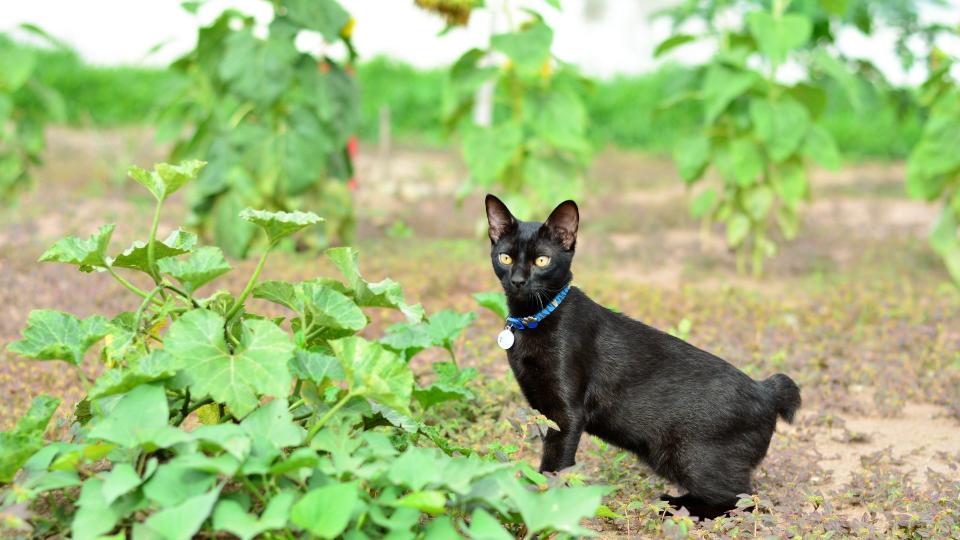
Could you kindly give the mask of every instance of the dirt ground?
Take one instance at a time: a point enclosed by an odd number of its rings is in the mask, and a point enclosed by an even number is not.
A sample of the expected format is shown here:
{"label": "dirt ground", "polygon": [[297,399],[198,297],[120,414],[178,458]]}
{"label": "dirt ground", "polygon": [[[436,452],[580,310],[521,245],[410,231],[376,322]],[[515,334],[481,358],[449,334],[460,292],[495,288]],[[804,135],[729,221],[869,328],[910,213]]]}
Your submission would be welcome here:
{"label": "dirt ground", "polygon": [[[764,278],[740,276],[718,228],[704,230],[685,211],[691,197],[666,159],[607,150],[598,156],[582,200],[575,283],[595,298],[659,328],[674,328],[683,318],[692,322],[688,340],[725,358],[758,379],[779,371],[789,373],[802,387],[804,406],[794,425],[780,424],[767,458],[755,474],[760,510],[722,523],[696,524],[689,533],[703,536],[764,534],[775,537],[822,535],[881,537],[927,531],[960,531],[960,296],[924,240],[937,209],[904,197],[902,164],[866,163],[814,175],[814,200],[804,210],[799,238],[781,245],[781,254],[767,264]],[[7,344],[18,337],[31,308],[56,308],[82,315],[111,314],[136,306],[108,276],[81,274],[67,267],[34,262],[48,246],[63,235],[88,235],[104,222],[119,224],[112,244],[117,251],[147,233],[149,197],[121,175],[129,162],[147,166],[164,155],[145,132],[132,130],[98,133],[54,130],[36,190],[0,216],[0,427],[8,427],[37,392],[64,396],[68,406],[81,395],[78,375],[60,363],[29,363],[4,351]],[[356,201],[361,268],[374,280],[388,275],[405,285],[407,296],[431,309],[476,309],[469,293],[495,289],[484,239],[476,234],[482,219],[482,198],[478,195],[456,202],[457,187],[466,172],[455,153],[438,149],[397,148],[386,154],[362,147]],[[682,516],[667,516],[651,503],[667,487],[634,459],[591,439],[583,440],[575,473],[619,488],[606,503],[615,517],[594,519],[592,526],[605,537],[673,535],[686,523]],[[513,435],[505,419],[523,401],[492,338],[501,323],[485,312],[459,343],[461,362],[481,369],[480,398],[470,425],[453,436],[479,448]],[[265,278],[301,279],[331,272],[326,262],[281,254],[266,267]],[[186,216],[183,198],[174,198],[160,231],[170,229]],[[239,261],[226,286],[239,291],[253,264]],[[413,231],[412,237],[394,236],[397,221]],[[536,461],[535,447],[519,457]]]}

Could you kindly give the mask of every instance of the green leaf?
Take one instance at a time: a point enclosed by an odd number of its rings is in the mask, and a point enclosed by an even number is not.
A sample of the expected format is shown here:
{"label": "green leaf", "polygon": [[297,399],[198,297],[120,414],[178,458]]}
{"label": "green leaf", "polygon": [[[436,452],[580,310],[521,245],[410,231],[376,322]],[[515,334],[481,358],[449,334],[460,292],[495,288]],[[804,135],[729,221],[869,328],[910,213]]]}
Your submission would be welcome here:
{"label": "green leaf", "polygon": [[131,463],[124,462],[113,464],[113,469],[105,475],[102,488],[104,500],[107,504],[111,504],[118,498],[130,492],[138,487],[142,481]]}
{"label": "green leaf", "polygon": [[452,310],[443,310],[428,317],[425,329],[432,339],[434,344],[445,348],[452,351],[454,342],[466,327],[470,325],[477,317],[473,312],[459,313]]}
{"label": "green leaf", "polygon": [[958,225],[957,218],[953,211],[950,207],[945,206],[941,211],[935,223],[930,232],[929,239],[931,247],[941,256],[945,256],[958,248]]}
{"label": "green leaf", "polygon": [[433,369],[437,376],[435,381],[428,388],[414,388],[414,396],[425,409],[435,404],[450,400],[473,399],[475,395],[465,386],[478,375],[475,368],[461,369],[453,362],[434,362]]}
{"label": "green leaf", "polygon": [[480,292],[472,295],[475,301],[481,306],[491,311],[500,318],[505,319],[508,315],[508,308],[505,295],[501,292]]}
{"label": "green leaf", "polygon": [[519,71],[526,74],[536,73],[550,57],[550,49],[553,39],[553,30],[541,21],[537,20],[519,31],[493,35],[490,41],[491,47],[507,55]]}
{"label": "green leaf", "polygon": [[477,185],[483,187],[488,187],[498,180],[511,164],[523,145],[523,131],[521,126],[514,122],[507,121],[491,127],[472,127],[465,132],[463,138],[463,156],[470,172],[472,181]]}
{"label": "green leaf", "polygon": [[911,152],[907,162],[907,176],[906,185],[908,194],[913,198],[933,200],[940,196],[947,184],[947,180],[960,170],[960,153],[955,149],[960,148],[960,131],[956,127],[960,122],[960,90],[951,90],[939,98],[931,109],[920,140]]}
{"label": "green leaf", "polygon": [[288,408],[289,404],[286,399],[277,399],[261,406],[246,417],[240,424],[242,429],[248,434],[255,445],[262,442],[278,452],[284,448],[298,445],[303,439],[306,433],[304,429],[293,422],[293,417]]}
{"label": "green leaf", "polygon": [[345,295],[327,286],[314,283],[303,283],[300,288],[303,306],[303,312],[309,315],[308,324],[324,329],[318,335],[325,338],[350,335],[364,328],[367,324],[367,318],[355,302]]}
{"label": "green leaf", "polygon": [[530,534],[546,530],[550,530],[573,535],[588,535],[592,532],[579,525],[582,519],[594,517],[601,504],[602,498],[609,488],[596,486],[550,489],[544,492],[530,492],[521,483],[511,482],[505,486],[510,498],[517,506]]}
{"label": "green leaf", "polygon": [[727,242],[730,247],[738,247],[745,239],[750,230],[750,221],[746,215],[738,213],[734,213],[727,222]]}
{"label": "green leaf", "polygon": [[285,5],[288,15],[292,21],[307,29],[317,31],[329,42],[334,42],[340,39],[340,32],[347,24],[350,19],[349,13],[337,2],[333,0],[285,0]]}
{"label": "green leaf", "polygon": [[[201,495],[210,489],[216,481],[217,475],[179,457],[159,466],[155,472],[143,487],[143,493],[146,498],[162,508],[172,507],[190,499]],[[199,454],[187,454],[183,457],[194,456]]]}
{"label": "green leaf", "polygon": [[353,510],[359,500],[357,483],[333,483],[311,490],[292,507],[290,513],[290,520],[298,526],[321,538],[334,538],[340,535],[346,528],[352,517]]}
{"label": "green leaf", "polygon": [[774,170],[773,181],[773,186],[778,195],[782,198],[788,207],[796,209],[800,202],[809,196],[809,187],[806,174],[804,168],[797,164],[789,162],[778,167]]}
{"label": "green leaf", "polygon": [[820,5],[824,11],[832,15],[843,16],[847,13],[847,8],[848,0],[820,0]]}
{"label": "green leaf", "polygon": [[297,495],[294,491],[283,491],[271,498],[259,519],[255,516],[248,514],[238,502],[230,499],[220,500],[213,515],[213,526],[215,530],[229,532],[244,540],[249,540],[267,531],[282,529],[286,527],[291,508]]}
{"label": "green leaf", "polygon": [[19,419],[14,428],[5,432],[0,432],[0,484],[12,482],[17,471],[29,460],[32,455],[42,448],[44,444],[43,435],[49,422],[60,403],[60,400],[46,395],[41,395],[34,398],[29,409],[25,415]]}
{"label": "green leaf", "polygon": [[207,283],[231,270],[231,266],[225,259],[221,250],[216,247],[202,247],[193,252],[186,260],[182,260],[169,258],[160,260],[158,264],[161,272],[170,276],[179,281],[188,292],[192,293]]}
{"label": "green leaf", "polygon": [[295,47],[294,36],[290,34],[290,20],[275,18],[270,27],[270,33],[265,40],[257,38],[249,28],[232,32],[219,45],[224,48],[217,72],[228,85],[231,92],[264,107],[274,103],[285,91],[289,91],[299,53]]}
{"label": "green leaf", "polygon": [[784,97],[777,101],[753,100],[750,104],[750,115],[754,125],[756,134],[764,144],[770,156],[774,161],[779,162],[791,156],[799,147],[806,136],[810,120],[807,110],[795,100]]}
{"label": "green leaf", "polygon": [[237,418],[242,418],[258,406],[260,395],[279,396],[287,395],[291,378],[287,365],[293,351],[293,345],[286,333],[273,323],[263,320],[243,320],[240,341],[232,353],[224,340],[225,319],[220,314],[205,310],[195,310],[187,313],[171,325],[165,340],[165,350],[186,364],[183,372],[196,399],[208,395],[217,402],[226,404]]}
{"label": "green leaf", "polygon": [[722,114],[733,101],[748,91],[753,85],[759,81],[759,76],[751,71],[736,70],[719,64],[711,64],[707,71],[704,81],[702,90],[704,102],[705,121],[707,125],[712,124],[720,114]]}
{"label": "green leaf", "polygon": [[290,362],[290,368],[296,377],[312,381],[318,384],[322,384],[327,379],[335,381],[343,380],[344,374],[337,358],[328,354],[320,352],[309,351],[297,348]]}
{"label": "green leaf", "polygon": [[85,240],[74,237],[69,237],[59,240],[40,257],[39,262],[58,262],[77,265],[81,271],[89,272],[96,268],[105,268],[109,265],[106,253],[115,225],[109,224],[100,227],[98,231]]}
{"label": "green leaf", "polygon": [[159,201],[165,200],[189,181],[196,179],[201,169],[205,166],[207,162],[196,160],[189,160],[177,165],[172,165],[165,163],[156,164],[153,171],[148,171],[135,166],[131,167],[128,171],[129,176],[142,185]]}
{"label": "green leaf", "polygon": [[135,388],[121,398],[107,416],[98,420],[89,434],[90,438],[112,442],[127,448],[133,448],[146,444],[155,444],[158,438],[166,436],[169,430],[179,431],[168,425],[169,411],[164,386],[153,384],[145,384]]}
{"label": "green leaf", "polygon": [[654,58],[657,58],[669,51],[688,43],[695,41],[697,39],[695,36],[687,34],[674,34],[658,44],[654,50],[653,54]]}
{"label": "green leaf", "polygon": [[827,130],[820,126],[815,124],[810,126],[801,150],[804,156],[818,163],[822,166],[834,170],[838,169],[841,164],[841,158],[837,147],[832,135]]}
{"label": "green leaf", "polygon": [[177,505],[159,511],[148,517],[144,523],[148,528],[167,540],[188,540],[194,537],[209,516],[220,495],[220,487],[211,492],[188,499]]}
{"label": "green leaf", "polygon": [[18,46],[12,46],[10,47],[3,47],[0,57],[0,91],[11,94],[18,90],[27,82],[34,70],[36,63],[36,57],[34,53],[26,47]]}
{"label": "green leaf", "polygon": [[475,540],[510,540],[514,537],[506,531],[502,526],[499,521],[482,508],[478,508],[473,511],[469,531],[470,537]]}
{"label": "green leaf", "polygon": [[763,173],[764,161],[760,150],[752,140],[744,137],[732,140],[728,145],[722,146],[718,149],[715,163],[717,168],[727,183],[745,187],[756,183]]}
{"label": "green leaf", "polygon": [[413,383],[413,375],[406,363],[394,353],[387,350],[377,343],[370,342],[358,337],[348,337],[329,342],[335,355],[339,359],[351,392],[381,403],[408,415]]}
{"label": "green leaf", "polygon": [[771,207],[774,199],[773,191],[768,187],[764,185],[760,185],[752,188],[744,194],[743,200],[746,211],[755,221],[762,221]]}
{"label": "green leaf", "polygon": [[789,52],[803,45],[809,40],[812,30],[812,23],[807,16],[797,13],[786,13],[777,17],[765,11],[758,11],[747,14],[747,23],[751,34],[757,43],[761,52],[768,57],[773,64],[778,65],[784,62]]}
{"label": "green leaf", "polygon": [[357,305],[364,307],[383,307],[399,309],[410,322],[417,322],[423,319],[423,307],[418,304],[406,304],[402,288],[399,284],[388,278],[375,283],[371,283],[364,280],[359,271],[358,252],[351,247],[330,248],[325,253],[333,262],[344,277]]}
{"label": "green leaf", "polygon": [[422,491],[415,491],[408,494],[396,501],[393,505],[399,507],[405,507],[414,508],[425,513],[435,515],[443,514],[446,510],[446,496],[442,491],[432,490],[424,490]]}
{"label": "green leaf", "polygon": [[[177,229],[165,241],[154,241],[154,258],[158,261],[186,253],[192,249],[198,237],[194,234]],[[148,246],[146,242],[136,240],[131,246],[114,259],[108,260],[109,266],[138,270],[149,273],[148,256]]]}
{"label": "green leaf", "polygon": [[690,213],[695,218],[702,218],[708,215],[713,208],[717,198],[716,191],[712,188],[707,188],[697,195],[690,203]]}
{"label": "green leaf", "polygon": [[77,502],[78,510],[74,513],[71,526],[72,538],[79,540],[92,540],[100,537],[111,531],[116,525],[132,508],[128,505],[116,503],[112,504],[107,503],[103,493],[103,481],[94,477],[84,482]]}
{"label": "green leaf", "polygon": [[104,371],[96,380],[88,395],[88,399],[96,399],[108,396],[127,392],[142,384],[172,378],[183,365],[163,349],[152,349],[149,354],[130,362],[130,366],[126,368],[119,367]]}
{"label": "green leaf", "polygon": [[854,109],[858,110],[862,108],[862,102],[860,97],[859,86],[856,76],[843,62],[831,55],[823,49],[817,49],[813,51],[811,60],[813,67],[822,71],[828,76],[838,83],[846,96],[850,104]]}
{"label": "green leaf", "polygon": [[247,208],[240,213],[240,217],[244,220],[253,223],[263,229],[268,236],[270,243],[274,244],[280,240],[293,234],[307,227],[321,223],[323,219],[311,212],[272,212]]}
{"label": "green leaf", "polygon": [[7,348],[9,352],[38,360],[63,360],[79,366],[87,350],[101,339],[109,332],[107,319],[97,315],[81,320],[70,314],[52,310],[32,310],[29,316],[27,326],[23,333],[23,339],[11,343]]}
{"label": "green leaf", "polygon": [[702,134],[697,134],[682,141],[673,148],[673,158],[677,166],[678,172],[683,180],[689,184],[694,182],[702,176],[709,162],[710,156],[710,143],[709,138]]}

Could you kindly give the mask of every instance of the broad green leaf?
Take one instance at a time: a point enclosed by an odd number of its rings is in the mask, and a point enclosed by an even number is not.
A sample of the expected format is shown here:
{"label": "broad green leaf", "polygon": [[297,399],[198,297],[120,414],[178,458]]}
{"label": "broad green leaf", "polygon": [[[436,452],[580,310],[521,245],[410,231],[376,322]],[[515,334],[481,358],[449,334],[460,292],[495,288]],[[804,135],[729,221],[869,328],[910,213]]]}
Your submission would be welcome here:
{"label": "broad green leaf", "polygon": [[79,540],[91,540],[99,538],[112,530],[120,520],[128,514],[133,508],[129,505],[116,501],[112,504],[107,502],[103,493],[103,480],[93,477],[85,481],[81,489],[79,498],[76,503],[77,509],[73,516],[71,527],[72,538]]}
{"label": "broad green leaf", "polygon": [[310,351],[297,348],[290,362],[291,371],[298,378],[312,381],[320,385],[327,379],[334,381],[344,380],[344,373],[338,359],[334,356],[320,352]]}
{"label": "broad green leaf", "polygon": [[0,53],[0,91],[12,94],[23,86],[30,77],[34,70],[36,63],[36,56],[32,51],[25,47],[19,46],[10,46],[8,47],[3,47]]}
{"label": "broad green leaf", "polygon": [[230,499],[220,500],[213,515],[213,526],[214,530],[229,532],[244,540],[249,540],[267,531],[282,529],[286,527],[291,508],[297,495],[294,491],[283,491],[271,498],[266,508],[259,518],[246,512],[238,502]]}
{"label": "broad green leaf", "polygon": [[952,209],[945,206],[940,213],[930,232],[929,239],[931,247],[939,254],[944,257],[952,251],[958,249],[958,223],[957,218]]}
{"label": "broad green leaf", "polygon": [[118,498],[130,492],[138,487],[142,481],[131,463],[125,462],[113,464],[113,468],[104,476],[102,489],[104,500],[107,504],[111,504]]}
{"label": "broad green leaf", "polygon": [[69,237],[59,240],[40,257],[39,262],[58,262],[77,265],[82,272],[90,272],[97,268],[105,268],[109,265],[106,253],[115,225],[109,224],[100,227],[98,231],[85,240],[75,237]]}
{"label": "broad green leaf", "polygon": [[90,438],[112,442],[127,448],[133,448],[147,444],[156,445],[166,440],[169,431],[180,432],[168,425],[169,417],[169,410],[164,386],[157,384],[145,384],[136,387],[121,398],[107,416],[98,420],[89,434]]}
{"label": "broad green leaf", "polygon": [[685,139],[673,147],[673,158],[676,164],[678,171],[682,179],[689,184],[698,180],[703,174],[709,162],[710,156],[710,141],[704,134],[698,134]]}
{"label": "broad green leaf", "polygon": [[690,213],[695,218],[703,218],[707,216],[713,208],[716,201],[716,191],[712,188],[707,188],[697,195],[690,203]]}
{"label": "broad green leaf", "polygon": [[742,244],[750,230],[750,222],[748,217],[740,213],[734,213],[727,222],[727,242],[730,247],[737,247]]}
{"label": "broad green leaf", "polygon": [[764,144],[771,158],[778,163],[791,156],[798,148],[806,136],[810,120],[807,110],[793,99],[782,97],[779,101],[753,100],[750,104],[750,114],[757,135]]}
{"label": "broad green leaf", "polygon": [[[177,229],[166,240],[154,242],[154,259],[158,261],[186,253],[192,249],[196,242],[197,238],[195,234]],[[135,241],[132,245],[114,259],[108,260],[109,266],[133,269],[149,273],[148,256],[148,247],[147,242]]]}
{"label": "broad green leaf", "polygon": [[594,517],[605,493],[609,492],[609,488],[597,486],[590,486],[550,489],[544,492],[530,492],[519,482],[510,482],[505,486],[511,499],[516,505],[530,534],[542,531],[549,530],[575,535],[590,535],[591,531],[582,527],[579,522],[583,519]]}
{"label": "broad green leaf", "polygon": [[50,419],[60,404],[60,400],[46,395],[40,395],[33,399],[29,410],[24,416],[20,418],[14,428],[5,432],[0,432],[0,484],[11,482],[17,472],[44,444],[43,436]]}
{"label": "broad green leaf", "polygon": [[23,333],[23,338],[8,345],[8,352],[39,360],[63,360],[79,366],[87,350],[109,332],[107,319],[97,315],[81,320],[70,314],[52,310],[34,310],[29,314],[27,326]]}
{"label": "broad green leaf", "polygon": [[182,368],[182,363],[162,349],[153,349],[149,354],[131,362],[129,367],[119,367],[104,371],[96,380],[88,396],[91,400],[108,396],[127,392],[142,384],[167,379],[174,376],[178,370]]}
{"label": "broad green leaf", "polygon": [[768,57],[773,64],[778,65],[785,61],[789,52],[803,45],[809,40],[812,30],[812,24],[808,16],[798,13],[787,13],[776,17],[767,11],[758,11],[747,14],[747,23],[751,34],[757,43],[761,52]]}
{"label": "broad green leaf", "polygon": [[832,135],[825,129],[815,124],[810,126],[801,150],[804,156],[818,163],[822,166],[834,170],[838,169],[841,163],[840,154]]}
{"label": "broad green leaf", "polygon": [[470,538],[477,540],[512,540],[513,536],[506,531],[502,526],[499,521],[482,508],[478,508],[473,511],[469,530]]}
{"label": "broad green leaf", "polygon": [[205,166],[206,162],[195,160],[189,160],[177,165],[172,165],[165,163],[156,164],[153,171],[148,171],[135,166],[131,167],[128,171],[129,176],[142,185],[159,201],[165,200],[189,181],[196,179],[201,169]]}
{"label": "broad green leaf", "polygon": [[254,224],[239,219],[238,215],[244,208],[245,202],[238,190],[234,189],[224,195],[218,197],[212,209],[214,239],[216,244],[224,249],[229,256],[237,258],[242,258],[246,256],[252,241],[257,232],[257,228]]}
{"label": "broad green leaf", "polygon": [[658,44],[654,50],[653,54],[654,58],[657,58],[669,51],[688,43],[695,41],[697,39],[695,36],[687,34],[674,34]]}
{"label": "broad green leaf", "polygon": [[239,425],[230,423],[221,424],[203,425],[194,430],[192,434],[195,440],[215,445],[227,452],[238,460],[243,462],[249,454],[251,446],[251,441],[249,436]]}
{"label": "broad green leaf", "polygon": [[508,309],[505,295],[501,292],[480,292],[472,295],[475,301],[481,306],[491,311],[500,318],[505,319],[508,315]]}
{"label": "broad green leaf", "polygon": [[188,540],[194,537],[209,516],[220,495],[220,487],[211,492],[191,498],[175,506],[163,509],[148,517],[144,523],[148,528],[167,540]]}
{"label": "broad green leaf", "polygon": [[359,486],[354,483],[333,483],[312,490],[294,504],[290,511],[290,519],[296,525],[321,538],[334,538],[340,535],[346,528],[352,517],[353,510],[359,500],[358,494]]}
{"label": "broad green leaf", "polygon": [[259,443],[266,444],[278,452],[284,448],[298,445],[303,439],[305,435],[305,430],[293,422],[293,417],[288,408],[288,403],[286,399],[277,399],[261,406],[248,415],[240,424],[242,429],[249,435],[255,446]]}
{"label": "broad green leaf", "polygon": [[267,106],[275,102],[290,86],[299,53],[295,46],[293,35],[289,35],[290,26],[289,21],[275,19],[270,26],[270,33],[265,40],[255,37],[251,29],[231,32],[220,45],[224,49],[218,68],[218,74],[229,86],[230,91],[261,106]]}
{"label": "broad green leaf", "polygon": [[240,213],[240,217],[244,220],[253,223],[263,229],[268,236],[271,245],[307,227],[321,223],[323,219],[311,212],[272,212],[247,208]]}
{"label": "broad green leaf", "polygon": [[759,80],[759,76],[751,71],[736,70],[719,64],[711,64],[707,71],[704,81],[702,90],[704,102],[705,121],[707,125],[712,124],[720,114],[722,114],[733,101],[744,94]]}
{"label": "broad green leaf", "polygon": [[937,100],[930,112],[920,140],[911,152],[907,162],[907,178],[906,182],[907,192],[913,198],[933,200],[940,196],[947,184],[947,180],[960,169],[960,153],[955,149],[960,148],[960,131],[956,127],[960,121],[960,90],[951,90]]}
{"label": "broad green leaf", "polygon": [[358,337],[348,337],[329,342],[335,355],[339,359],[351,391],[388,406],[402,413],[409,414],[409,406],[413,382],[413,375],[406,363],[394,353],[387,350],[377,343],[370,342]]}
{"label": "broad green leaf", "polygon": [[277,396],[287,395],[291,378],[287,365],[293,351],[293,345],[286,333],[273,323],[263,320],[243,320],[239,344],[231,352],[224,339],[224,317],[208,310],[195,310],[187,313],[173,323],[165,338],[165,350],[186,364],[183,372],[196,399],[208,395],[217,402],[226,404],[237,418],[241,418],[257,407],[260,395]]}
{"label": "broad green leaf", "polygon": [[409,493],[398,500],[393,504],[396,506],[414,508],[425,513],[434,515],[443,514],[446,510],[446,496],[442,491],[432,490],[423,490]]}
{"label": "broad green leaf", "polygon": [[756,221],[762,221],[771,207],[774,199],[773,191],[768,187],[764,185],[760,185],[752,188],[744,194],[743,199],[745,211]]}
{"label": "broad green leaf", "polygon": [[159,261],[159,268],[161,272],[170,276],[179,281],[188,292],[192,293],[207,283],[233,269],[225,259],[221,250],[216,247],[202,247],[193,252],[187,259],[183,260],[170,258]]}
{"label": "broad green leaf", "polygon": [[806,174],[803,167],[795,163],[788,162],[775,168],[772,180],[774,189],[787,205],[792,208],[797,208],[800,202],[809,197],[809,188]]}
{"label": "broad green leaf", "polygon": [[507,55],[519,71],[526,74],[536,73],[550,57],[550,49],[553,39],[553,30],[539,19],[519,31],[493,35],[490,40],[491,47]]}
{"label": "broad green leaf", "polygon": [[436,374],[436,380],[427,388],[415,388],[413,394],[425,409],[437,403],[452,400],[464,400],[473,399],[474,395],[466,386],[468,382],[476,377],[477,373],[475,368],[460,369],[454,362],[434,362],[433,369]]}
{"label": "broad green leaf", "polygon": [[856,76],[843,62],[831,55],[823,49],[819,48],[812,52],[812,63],[814,67],[822,71],[840,85],[844,92],[850,105],[859,110],[862,106],[862,102],[860,97],[859,86]]}
{"label": "broad green leaf", "polygon": [[209,490],[216,481],[216,474],[199,467],[180,458],[177,458],[159,466],[150,479],[144,484],[143,493],[145,497],[160,507],[173,507],[193,498],[201,495]]}
{"label": "broad green leaf", "polygon": [[285,5],[289,18],[306,29],[317,31],[329,42],[336,42],[340,37],[341,31],[347,24],[350,19],[349,13],[335,0],[286,0]]}
{"label": "broad green leaf", "polygon": [[443,310],[428,317],[425,328],[427,332],[431,337],[435,345],[440,346],[452,351],[454,341],[459,337],[463,330],[475,320],[476,316],[473,312],[459,313],[452,310]]}
{"label": "broad green leaf", "polygon": [[521,126],[514,122],[504,122],[491,127],[472,127],[465,132],[463,138],[463,157],[469,169],[473,183],[481,187],[490,187],[498,179],[511,164],[522,148],[523,142],[523,131]]}
{"label": "broad green leaf", "polygon": [[303,313],[305,309],[302,293],[302,287],[299,291],[295,284],[285,281],[278,281],[268,280],[257,283],[252,291],[253,297],[270,301],[284,306],[298,313]]}
{"label": "broad green leaf", "polygon": [[820,0],[819,3],[823,10],[833,15],[844,16],[847,12],[848,0]]}
{"label": "broad green leaf", "polygon": [[721,175],[728,184],[734,184],[745,187],[749,186],[757,182],[763,172],[764,160],[759,148],[752,140],[744,137],[735,139],[728,144],[719,148],[717,152],[715,164]]}
{"label": "broad green leaf", "polygon": [[352,299],[328,286],[308,282],[301,284],[300,288],[305,312],[309,315],[308,324],[316,328],[322,329],[317,335],[325,338],[338,337],[352,334],[364,328],[367,324],[367,318],[357,304]]}
{"label": "broad green leaf", "polygon": [[391,350],[402,354],[404,359],[408,360],[421,351],[430,347],[434,346],[434,339],[428,332],[424,323],[399,323],[388,328],[384,337],[380,339],[380,343]]}
{"label": "broad green leaf", "polygon": [[525,105],[528,116],[527,125],[533,128],[535,135],[539,136],[545,143],[552,145],[557,152],[569,152],[579,155],[588,155],[589,146],[585,136],[587,112],[581,97],[574,91],[557,89],[543,95],[535,94],[526,97]]}
{"label": "broad green leaf", "polygon": [[358,252],[351,247],[330,248],[325,253],[334,263],[344,277],[357,305],[364,307],[385,307],[399,309],[409,321],[416,322],[423,319],[423,307],[418,304],[406,304],[401,285],[388,278],[375,283],[371,283],[364,280],[359,271]]}

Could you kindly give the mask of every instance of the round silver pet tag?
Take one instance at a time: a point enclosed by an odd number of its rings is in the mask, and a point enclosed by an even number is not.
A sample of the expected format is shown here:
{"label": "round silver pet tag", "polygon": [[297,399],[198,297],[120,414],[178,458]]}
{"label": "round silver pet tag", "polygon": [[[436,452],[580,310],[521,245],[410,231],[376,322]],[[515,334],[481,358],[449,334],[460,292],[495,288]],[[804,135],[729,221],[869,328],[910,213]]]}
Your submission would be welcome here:
{"label": "round silver pet tag", "polygon": [[497,344],[503,349],[509,349],[514,343],[515,339],[514,335],[511,330],[508,328],[500,332],[497,337]]}

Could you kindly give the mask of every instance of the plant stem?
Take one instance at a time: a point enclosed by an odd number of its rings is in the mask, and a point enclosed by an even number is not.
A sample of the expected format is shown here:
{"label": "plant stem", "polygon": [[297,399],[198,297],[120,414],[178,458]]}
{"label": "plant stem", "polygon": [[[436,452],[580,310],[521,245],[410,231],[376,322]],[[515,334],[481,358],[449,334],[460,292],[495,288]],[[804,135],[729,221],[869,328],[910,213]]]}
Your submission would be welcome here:
{"label": "plant stem", "polygon": [[265,508],[268,504],[266,500],[257,488],[253,483],[247,476],[241,475],[240,478],[241,482],[252,492]]}
{"label": "plant stem", "polygon": [[296,401],[291,405],[290,405],[288,409],[289,411],[293,411],[297,409],[299,407],[304,404],[304,399],[301,398]]}
{"label": "plant stem", "polygon": [[153,300],[155,296],[162,288],[161,286],[158,286],[151,290],[138,308],[135,314],[135,322],[134,327],[135,331],[139,329],[140,323],[147,304]]}
{"label": "plant stem", "polygon": [[163,199],[159,198],[157,203],[154,214],[149,238],[147,248],[148,264],[148,268],[157,285],[161,285],[161,281],[155,259],[155,242],[158,229],[161,209],[162,207]]}
{"label": "plant stem", "polygon": [[304,441],[304,445],[308,445],[316,434],[335,413],[350,399],[356,395],[350,390],[346,395],[337,402],[315,425],[311,427]]}
{"label": "plant stem", "polygon": [[[148,294],[147,292],[137,287],[127,280],[115,272],[111,266],[107,266],[107,271],[123,286],[132,292],[144,298],[146,298]],[[155,303],[159,303],[159,301],[155,299]]]}
{"label": "plant stem", "polygon": [[186,413],[175,422],[176,427],[177,426],[181,425],[185,418],[198,409],[206,405],[213,403],[212,399],[206,398],[195,403],[187,409]]}
{"label": "plant stem", "polygon": [[256,283],[261,273],[268,255],[276,243],[271,242],[261,257],[251,277],[246,286],[234,305],[225,317],[226,321],[229,322],[236,314],[240,309]]}

